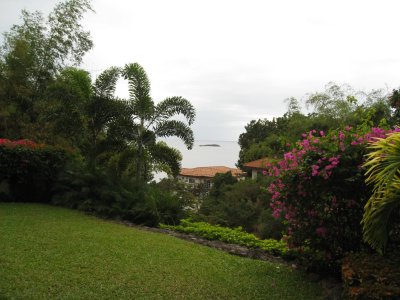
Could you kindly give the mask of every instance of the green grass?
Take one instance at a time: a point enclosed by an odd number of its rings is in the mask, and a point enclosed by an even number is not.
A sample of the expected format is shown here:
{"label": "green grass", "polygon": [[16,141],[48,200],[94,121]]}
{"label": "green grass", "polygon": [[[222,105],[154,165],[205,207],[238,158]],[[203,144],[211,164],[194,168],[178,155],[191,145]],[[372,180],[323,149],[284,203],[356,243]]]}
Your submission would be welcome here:
{"label": "green grass", "polygon": [[62,208],[35,204],[8,204],[0,203],[0,299],[78,299],[245,299],[318,299],[322,290],[316,285],[310,282],[299,272],[282,265],[233,256],[223,252],[165,235],[138,230],[84,215],[79,212]]}

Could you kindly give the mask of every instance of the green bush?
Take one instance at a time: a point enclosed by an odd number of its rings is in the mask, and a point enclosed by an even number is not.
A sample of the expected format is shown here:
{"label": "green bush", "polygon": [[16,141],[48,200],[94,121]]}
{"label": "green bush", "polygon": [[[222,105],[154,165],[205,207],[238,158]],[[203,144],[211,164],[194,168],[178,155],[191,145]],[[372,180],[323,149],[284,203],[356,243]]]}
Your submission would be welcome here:
{"label": "green bush", "polygon": [[82,164],[76,161],[66,167],[60,175],[54,189],[54,196],[52,202],[54,204],[59,205],[92,213],[103,217],[116,218],[121,215],[122,208],[127,205],[126,201],[132,198],[131,193],[112,180],[107,174],[100,172],[91,172]]}
{"label": "green bush", "polygon": [[257,248],[266,251],[275,255],[288,255],[288,250],[284,241],[280,240],[280,241],[272,239],[263,240],[259,239],[253,234],[247,233],[240,227],[234,228],[234,229],[211,224],[204,222],[193,222],[188,219],[181,220],[180,225],[172,226],[160,224],[161,228],[174,230],[179,232],[195,234],[196,235],[211,240],[218,240],[223,242],[245,246],[251,248]]}
{"label": "green bush", "polygon": [[68,155],[65,150],[58,148],[35,143],[31,141],[27,140],[12,141],[4,139],[0,139],[0,201],[35,202],[50,202],[52,195],[52,191],[56,178],[68,159]]}
{"label": "green bush", "polygon": [[269,204],[270,196],[264,186],[268,184],[263,182],[269,178],[262,178],[258,181],[250,180],[246,180],[237,182],[226,182],[222,184],[219,182],[221,178],[216,176],[214,180],[214,184],[208,197],[204,198],[199,213],[198,219],[213,224],[217,224],[228,227],[243,227],[245,231],[253,233],[260,238],[268,238],[281,239],[284,228],[282,222],[272,217],[272,211]]}
{"label": "green bush", "polygon": [[171,191],[154,183],[148,184],[141,181],[129,180],[128,179],[122,180],[114,177],[104,171],[91,171],[83,164],[76,160],[74,164],[69,164],[61,174],[54,190],[55,195],[52,202],[55,204],[77,209],[93,213],[102,217],[127,220],[139,224],[150,226],[155,226],[159,223],[176,224],[178,220],[185,217],[184,202],[179,196]]}

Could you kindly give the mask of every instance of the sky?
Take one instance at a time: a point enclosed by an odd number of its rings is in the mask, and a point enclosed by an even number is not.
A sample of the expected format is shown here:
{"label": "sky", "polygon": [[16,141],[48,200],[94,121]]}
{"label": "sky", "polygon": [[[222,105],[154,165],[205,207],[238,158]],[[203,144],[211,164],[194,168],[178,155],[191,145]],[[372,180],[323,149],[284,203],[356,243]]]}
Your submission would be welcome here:
{"label": "sky", "polygon": [[[96,13],[87,13],[83,22],[84,28],[90,31],[95,46],[85,57],[82,67],[95,76],[108,67],[137,62],[144,67],[151,81],[153,99],[157,102],[171,96],[181,96],[187,99],[195,106],[197,114],[196,121],[192,126],[196,140],[214,140],[235,141],[244,130],[244,126],[254,119],[279,117],[288,109],[283,99],[293,97],[304,99],[306,94],[321,91],[328,82],[347,83],[357,90],[390,89],[400,87],[400,46],[398,13],[400,9],[400,1],[396,0],[333,0],[284,0],[278,1],[256,0],[113,0],[92,0],[92,6]],[[38,10],[47,15],[59,0],[0,0],[0,31],[5,32],[14,24],[18,23],[21,9]],[[121,97],[128,97],[127,84],[121,80],[116,93]]]}

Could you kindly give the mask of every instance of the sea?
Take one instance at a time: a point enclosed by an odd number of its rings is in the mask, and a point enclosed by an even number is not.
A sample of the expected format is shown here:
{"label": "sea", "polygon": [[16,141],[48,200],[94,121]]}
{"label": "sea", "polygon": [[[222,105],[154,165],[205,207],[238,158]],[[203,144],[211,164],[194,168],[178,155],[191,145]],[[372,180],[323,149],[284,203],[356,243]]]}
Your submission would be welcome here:
{"label": "sea", "polygon": [[[234,168],[239,158],[239,154],[240,148],[237,141],[224,141],[202,140],[196,140],[192,149],[189,151],[181,140],[169,138],[170,139],[163,139],[169,146],[178,149],[181,153],[183,157],[181,164],[183,168],[188,168],[212,166],[224,166]],[[156,173],[154,179],[157,181],[167,176],[165,173]],[[204,146],[206,145],[219,145],[217,146]]]}

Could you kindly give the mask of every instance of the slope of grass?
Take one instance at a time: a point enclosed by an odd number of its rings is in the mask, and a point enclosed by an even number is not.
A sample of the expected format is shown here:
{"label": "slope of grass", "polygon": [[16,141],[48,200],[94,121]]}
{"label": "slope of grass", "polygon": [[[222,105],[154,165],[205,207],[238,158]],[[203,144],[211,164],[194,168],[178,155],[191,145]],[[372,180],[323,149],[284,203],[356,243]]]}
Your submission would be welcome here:
{"label": "slope of grass", "polygon": [[165,235],[138,230],[87,216],[79,212],[57,207],[33,204],[8,204],[0,203],[0,298],[27,299],[59,298],[110,299],[275,299],[318,299],[321,294],[320,288],[306,280],[301,273],[282,265],[233,256],[217,250],[181,240]]}

